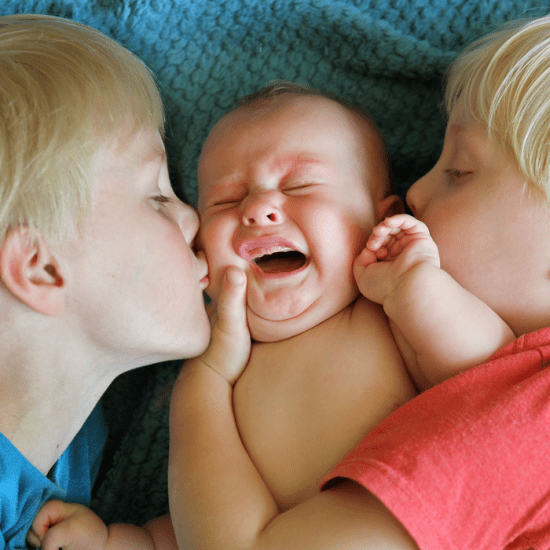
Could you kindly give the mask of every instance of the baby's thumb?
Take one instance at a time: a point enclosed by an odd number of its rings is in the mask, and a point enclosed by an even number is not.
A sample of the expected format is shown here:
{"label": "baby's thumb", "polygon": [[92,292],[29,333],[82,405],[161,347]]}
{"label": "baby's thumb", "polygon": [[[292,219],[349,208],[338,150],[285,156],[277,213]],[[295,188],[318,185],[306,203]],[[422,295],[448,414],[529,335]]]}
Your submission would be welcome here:
{"label": "baby's thumb", "polygon": [[221,291],[217,304],[217,319],[216,328],[225,333],[237,332],[243,329],[247,331],[246,324],[246,305],[245,301],[246,285],[246,277],[243,271],[234,267],[229,267],[224,275]]}
{"label": "baby's thumb", "polygon": [[216,320],[213,325],[211,342],[208,349],[199,359],[208,366],[223,376],[232,385],[236,382],[246,365],[250,354],[251,342],[246,319],[246,276],[241,270],[231,266],[224,275],[220,295],[217,303]]}

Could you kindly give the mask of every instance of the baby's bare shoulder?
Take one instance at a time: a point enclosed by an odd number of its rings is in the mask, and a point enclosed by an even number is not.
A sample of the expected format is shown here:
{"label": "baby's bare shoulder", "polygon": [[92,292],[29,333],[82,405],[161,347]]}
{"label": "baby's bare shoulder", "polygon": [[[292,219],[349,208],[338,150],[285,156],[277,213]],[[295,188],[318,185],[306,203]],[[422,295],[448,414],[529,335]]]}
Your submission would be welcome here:
{"label": "baby's bare shoulder", "polygon": [[243,375],[243,379],[255,380],[256,384],[265,385],[265,377],[269,377],[269,386],[273,389],[275,382],[295,388],[297,383],[296,378],[302,376],[309,380],[316,378],[333,381],[342,377],[346,380],[355,379],[356,383],[372,384],[386,381],[393,385],[395,377],[408,377],[403,361],[393,337],[389,324],[381,306],[361,297],[352,304],[310,330],[280,342],[254,344],[248,366]]}
{"label": "baby's bare shoulder", "polygon": [[396,344],[390,328],[389,322],[381,306],[372,302],[361,296],[355,302],[342,311],[340,320],[336,325],[338,336],[342,337],[347,345],[354,342],[358,348],[362,348],[374,345],[379,345],[389,349],[394,349],[398,353]]}
{"label": "baby's bare shoulder", "polygon": [[[393,336],[386,316],[381,306],[370,301],[361,296],[352,304],[329,319],[301,335],[292,342],[286,342],[293,345],[294,353],[303,356],[299,362],[294,358],[293,364],[308,365],[317,371],[331,371],[340,375],[346,371],[350,374],[360,371],[362,378],[372,376],[390,380],[395,376],[407,376],[403,360]],[[335,369],[336,363],[340,367]]]}

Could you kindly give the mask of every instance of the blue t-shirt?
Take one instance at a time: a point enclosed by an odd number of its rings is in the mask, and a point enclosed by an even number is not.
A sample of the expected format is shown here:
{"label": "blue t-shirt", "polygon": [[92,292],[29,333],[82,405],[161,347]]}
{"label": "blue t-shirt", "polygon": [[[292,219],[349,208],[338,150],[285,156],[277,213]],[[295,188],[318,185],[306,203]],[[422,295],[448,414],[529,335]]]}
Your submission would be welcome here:
{"label": "blue t-shirt", "polygon": [[46,477],[29,462],[11,443],[6,437],[0,434],[0,534],[0,550],[21,550],[26,548],[25,538],[35,516],[44,503],[53,499],[89,505],[93,483],[97,474],[106,437],[106,428],[102,418],[100,406],[97,405],[81,429]]}

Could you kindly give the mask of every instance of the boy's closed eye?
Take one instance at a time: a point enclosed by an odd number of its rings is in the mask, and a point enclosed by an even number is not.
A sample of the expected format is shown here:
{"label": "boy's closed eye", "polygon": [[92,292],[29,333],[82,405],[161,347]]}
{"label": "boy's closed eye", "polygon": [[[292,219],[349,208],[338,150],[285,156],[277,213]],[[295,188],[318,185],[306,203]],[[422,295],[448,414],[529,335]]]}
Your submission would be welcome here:
{"label": "boy's closed eye", "polygon": [[153,195],[152,200],[153,200],[157,210],[160,210],[160,208],[165,206],[166,204],[171,202],[172,200],[171,198],[161,194],[159,194],[154,196]]}
{"label": "boy's closed eye", "polygon": [[449,169],[445,169],[444,171],[451,181],[456,181],[456,180],[469,175],[473,173],[470,171],[464,170],[460,170],[455,168],[451,168]]}

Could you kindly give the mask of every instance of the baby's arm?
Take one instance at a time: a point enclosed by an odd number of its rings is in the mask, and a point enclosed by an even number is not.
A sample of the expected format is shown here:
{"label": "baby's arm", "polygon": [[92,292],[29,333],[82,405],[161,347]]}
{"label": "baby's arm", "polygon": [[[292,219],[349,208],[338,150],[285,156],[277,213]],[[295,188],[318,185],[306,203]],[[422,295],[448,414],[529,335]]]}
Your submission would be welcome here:
{"label": "baby's arm", "polygon": [[381,502],[354,482],[344,482],[319,494],[284,513],[279,513],[274,500],[241,441],[232,408],[233,386],[246,366],[250,349],[250,339],[246,324],[245,299],[245,277],[240,282],[232,283],[226,278],[218,306],[218,322],[213,325],[211,345],[203,356],[187,363],[176,384],[171,402],[169,475],[170,509],[177,540],[180,549],[285,550],[292,548],[323,550],[330,549],[350,550],[359,548],[405,550],[418,550],[417,546],[402,526]]}
{"label": "baby's arm", "polygon": [[420,389],[426,389],[468,368],[484,362],[495,352],[515,338],[510,328],[492,309],[457,283],[450,275],[440,268],[438,249],[425,225],[411,216],[401,214],[386,219],[375,228],[364,249],[355,261],[354,272],[361,293],[371,300],[381,304],[390,320],[394,335],[412,376]]}
{"label": "baby's arm", "polygon": [[49,501],[39,511],[27,536],[27,543],[33,547],[40,547],[44,550],[57,550],[61,549],[78,550],[177,550],[177,545],[169,516],[159,517],[146,524],[143,528],[128,524],[113,524],[108,528],[100,518],[87,507],[77,504],[71,504],[58,501]]}

